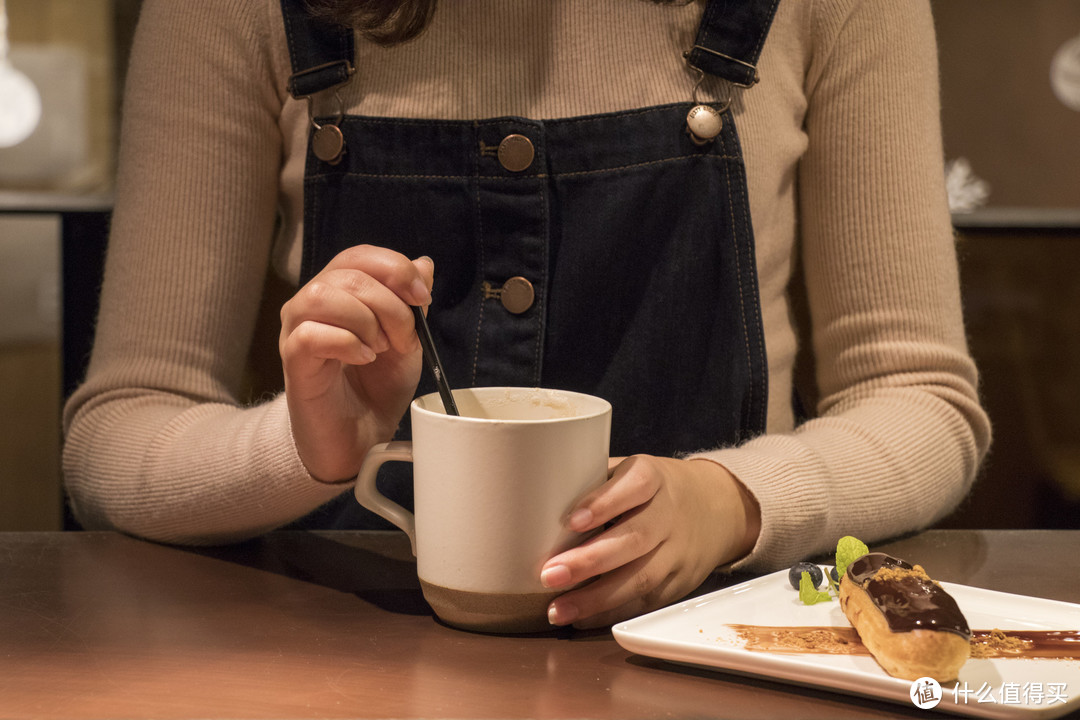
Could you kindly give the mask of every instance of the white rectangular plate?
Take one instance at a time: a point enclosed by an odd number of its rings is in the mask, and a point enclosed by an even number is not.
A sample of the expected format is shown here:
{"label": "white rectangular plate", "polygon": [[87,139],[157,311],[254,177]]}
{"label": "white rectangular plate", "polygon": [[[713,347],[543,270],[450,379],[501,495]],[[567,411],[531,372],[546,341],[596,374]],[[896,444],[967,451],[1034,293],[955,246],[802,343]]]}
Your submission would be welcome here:
{"label": "white rectangular plate", "polygon": [[[784,570],[689,600],[614,626],[614,638],[627,650],[645,656],[901,703],[912,707],[911,682],[891,677],[869,656],[773,653],[747,650],[730,624],[769,626],[850,626],[836,600],[809,606],[801,604]],[[971,659],[964,665],[956,684],[945,684],[937,711],[992,718],[1056,718],[1080,708],[1080,660],[1015,659]],[[971,628],[982,630],[1080,630],[1080,605],[1005,593],[948,583],[941,584],[957,601]]]}

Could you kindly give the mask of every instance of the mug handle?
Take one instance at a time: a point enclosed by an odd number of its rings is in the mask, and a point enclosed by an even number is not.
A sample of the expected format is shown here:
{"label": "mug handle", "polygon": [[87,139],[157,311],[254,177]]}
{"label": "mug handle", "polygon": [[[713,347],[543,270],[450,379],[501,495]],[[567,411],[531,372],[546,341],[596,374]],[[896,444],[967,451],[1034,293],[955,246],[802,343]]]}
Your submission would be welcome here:
{"label": "mug handle", "polygon": [[361,505],[392,523],[406,533],[410,539],[413,555],[416,556],[415,524],[415,516],[397,503],[389,499],[378,491],[376,487],[377,470],[386,462],[395,461],[412,462],[412,443],[408,441],[394,441],[373,446],[366,455],[358,475],[354,491],[355,497]]}

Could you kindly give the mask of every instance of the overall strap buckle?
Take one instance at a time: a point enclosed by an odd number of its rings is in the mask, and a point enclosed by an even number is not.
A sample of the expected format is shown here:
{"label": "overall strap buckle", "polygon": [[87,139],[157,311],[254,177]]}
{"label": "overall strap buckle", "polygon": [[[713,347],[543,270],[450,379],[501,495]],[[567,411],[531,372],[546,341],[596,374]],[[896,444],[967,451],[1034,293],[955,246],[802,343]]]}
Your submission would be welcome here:
{"label": "overall strap buckle", "polygon": [[[354,73],[355,40],[352,28],[328,22],[313,16],[307,9],[303,0],[280,0],[288,44],[292,73],[285,86],[292,98],[307,100],[309,120],[313,130],[311,142],[313,153],[320,160],[336,166],[345,150],[345,140],[339,126],[344,114],[344,105],[338,90],[349,82]],[[335,120],[320,125],[315,119],[314,95],[333,89],[338,111]]]}
{"label": "overall strap buckle", "polygon": [[[780,0],[709,0],[700,23],[695,43],[683,56],[688,66],[697,76],[692,92],[693,106],[687,116],[686,131],[694,143],[702,146],[711,143],[723,129],[722,115],[731,105],[735,88],[750,88],[760,80],[756,64]],[[699,102],[698,92],[706,74],[714,75],[726,81],[726,93],[719,105]]]}
{"label": "overall strap buckle", "polygon": [[335,89],[348,83],[355,70],[351,62],[347,60],[336,60],[293,73],[289,78],[287,84],[287,90],[294,99],[309,97],[325,90]]}
{"label": "overall strap buckle", "polygon": [[706,47],[695,44],[692,48],[684,53],[684,57],[691,68],[704,75],[707,71],[701,67],[703,56],[711,56],[711,62],[707,61],[703,64],[711,67],[724,68],[726,74],[712,73],[722,77],[735,86],[746,89],[753,87],[760,79],[756,65],[734,58]]}
{"label": "overall strap buckle", "polygon": [[709,0],[705,9],[694,44],[685,55],[690,66],[703,72],[720,77],[741,88],[749,88],[758,82],[757,63],[780,0]]}

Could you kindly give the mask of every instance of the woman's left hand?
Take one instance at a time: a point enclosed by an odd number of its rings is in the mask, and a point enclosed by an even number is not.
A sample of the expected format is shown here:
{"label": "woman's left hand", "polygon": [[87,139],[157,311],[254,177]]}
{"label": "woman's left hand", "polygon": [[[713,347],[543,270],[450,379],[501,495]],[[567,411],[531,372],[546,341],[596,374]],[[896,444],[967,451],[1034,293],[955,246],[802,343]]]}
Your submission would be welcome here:
{"label": "woman's left hand", "polygon": [[551,624],[584,628],[605,626],[674,602],[695,589],[716,567],[742,557],[754,547],[760,525],[759,509],[752,495],[723,466],[705,459],[685,460],[641,455],[610,460],[608,482],[580,501],[567,520],[570,530],[587,532],[612,524],[578,546],[549,559],[542,568],[541,581],[548,588],[557,589],[591,581],[556,598],[548,608]]}

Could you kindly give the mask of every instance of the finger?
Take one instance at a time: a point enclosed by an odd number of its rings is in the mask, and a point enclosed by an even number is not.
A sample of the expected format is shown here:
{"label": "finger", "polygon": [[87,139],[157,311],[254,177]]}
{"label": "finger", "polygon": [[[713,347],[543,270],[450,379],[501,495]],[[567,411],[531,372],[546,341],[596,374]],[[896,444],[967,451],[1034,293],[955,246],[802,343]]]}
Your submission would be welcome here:
{"label": "finger", "polygon": [[647,504],[629,512],[615,525],[581,544],[550,559],[542,568],[540,579],[542,584],[550,588],[567,587],[590,579],[634,562],[654,551],[663,540],[654,523],[647,523],[640,515],[647,508]]}
{"label": "finger", "polygon": [[344,250],[332,259],[323,272],[342,269],[351,270],[358,270],[373,278],[399,296],[406,304],[423,306],[431,303],[430,285],[418,265],[409,260],[405,255],[389,249],[368,245],[359,245]]}
{"label": "finger", "polygon": [[302,324],[311,322],[339,327],[352,333],[375,352],[382,352],[390,348],[390,341],[375,311],[382,305],[384,315],[392,313],[394,304],[403,305],[398,298],[387,289],[366,276],[357,276],[347,271],[337,271],[321,275],[304,286],[290,302],[288,311],[283,313],[283,327],[287,336]]}
{"label": "finger", "polygon": [[376,352],[351,332],[335,326],[312,322],[305,322],[296,328],[284,343],[281,351],[283,366],[286,376],[294,380],[308,380],[317,376],[324,371],[330,362],[338,362],[353,365],[363,365],[373,362],[376,358]]}
{"label": "finger", "polygon": [[635,597],[624,603],[613,608],[591,613],[587,610],[579,611],[579,618],[572,623],[577,629],[589,629],[605,627],[609,627],[614,624],[652,611],[677,601],[683,596],[675,589],[676,579],[674,575],[669,575],[647,596]]}
{"label": "finger", "polygon": [[[398,295],[376,278],[362,271],[344,268],[323,271],[298,293],[297,301],[301,304],[299,309],[292,311],[302,319],[310,318],[339,325],[358,333],[360,337],[381,352],[391,347],[400,353],[405,354],[419,350],[419,342],[415,332],[414,317],[410,306]],[[381,346],[365,333],[371,329],[387,340]],[[374,319],[374,327],[364,324],[370,318]],[[347,296],[352,298],[352,303],[342,300]]]}
{"label": "finger", "polygon": [[656,561],[663,548],[659,548],[582,587],[568,592],[553,600],[548,609],[549,622],[556,625],[573,624],[577,627],[597,627],[617,617],[626,617],[656,606],[666,595],[665,591],[671,583],[675,573],[661,569],[664,565]]}
{"label": "finger", "polygon": [[609,481],[590,493],[578,503],[567,519],[567,527],[576,532],[584,532],[600,527],[631,510],[646,503],[656,494],[660,486],[658,473],[651,471],[651,467],[646,458],[636,456],[622,460],[609,471],[610,477]]}
{"label": "finger", "polygon": [[380,329],[388,340],[391,347],[404,355],[419,349],[419,341],[415,331],[415,319],[410,305],[391,289],[376,278],[364,273],[349,271],[339,271],[348,275],[342,281],[346,288],[358,301],[367,307],[374,316]]}
{"label": "finger", "polygon": [[433,288],[434,278],[434,261],[428,256],[422,256],[413,261],[425,284],[429,291]]}

